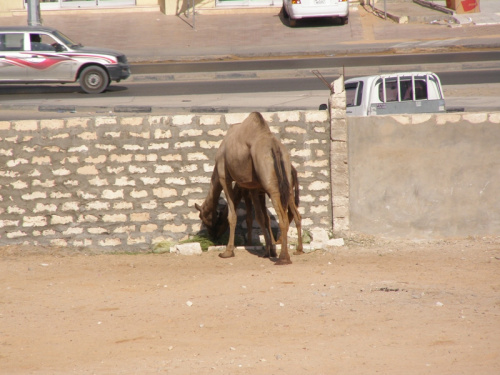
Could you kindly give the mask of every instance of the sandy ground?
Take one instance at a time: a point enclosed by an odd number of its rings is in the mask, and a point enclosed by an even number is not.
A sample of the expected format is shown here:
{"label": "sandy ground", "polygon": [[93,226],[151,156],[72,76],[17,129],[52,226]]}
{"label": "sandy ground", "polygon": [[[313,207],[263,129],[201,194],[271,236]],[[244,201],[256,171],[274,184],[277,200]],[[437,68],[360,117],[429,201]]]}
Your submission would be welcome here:
{"label": "sandy ground", "polygon": [[57,249],[0,247],[0,374],[418,374],[500,374],[500,237],[433,242],[392,242],[370,239],[354,239],[333,253],[321,251],[292,257],[293,265],[276,267],[272,261],[241,250],[231,259],[220,259],[214,251],[196,257],[168,254],[96,254]]}

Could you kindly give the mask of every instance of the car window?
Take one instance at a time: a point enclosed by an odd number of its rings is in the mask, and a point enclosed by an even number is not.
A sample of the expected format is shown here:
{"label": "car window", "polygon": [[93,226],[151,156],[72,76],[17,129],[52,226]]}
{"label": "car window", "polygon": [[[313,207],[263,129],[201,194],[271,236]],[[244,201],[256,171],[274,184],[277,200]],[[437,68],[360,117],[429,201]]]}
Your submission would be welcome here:
{"label": "car window", "polygon": [[52,37],[48,35],[44,34],[31,33],[30,36],[30,47],[32,51],[50,51],[54,52],[56,50],[55,47],[58,44],[56,40]]}
{"label": "car window", "polygon": [[22,33],[8,33],[0,36],[0,50],[5,51],[22,51],[24,48],[23,44],[24,42],[24,34]]}
{"label": "car window", "polygon": [[363,81],[361,81],[357,82],[349,83],[345,85],[346,99],[346,107],[350,107],[357,106],[361,105],[362,99],[363,85]]}

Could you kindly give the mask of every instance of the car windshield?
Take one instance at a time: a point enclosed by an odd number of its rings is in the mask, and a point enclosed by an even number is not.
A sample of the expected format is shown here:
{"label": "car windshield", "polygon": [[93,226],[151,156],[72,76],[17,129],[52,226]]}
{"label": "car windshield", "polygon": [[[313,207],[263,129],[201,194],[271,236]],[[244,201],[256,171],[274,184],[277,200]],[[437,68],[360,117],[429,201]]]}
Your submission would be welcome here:
{"label": "car windshield", "polygon": [[77,47],[81,47],[83,46],[79,43],[76,43],[74,42],[68,37],[62,33],[58,31],[54,31],[54,33],[53,34],[67,45],[68,47],[73,48]]}

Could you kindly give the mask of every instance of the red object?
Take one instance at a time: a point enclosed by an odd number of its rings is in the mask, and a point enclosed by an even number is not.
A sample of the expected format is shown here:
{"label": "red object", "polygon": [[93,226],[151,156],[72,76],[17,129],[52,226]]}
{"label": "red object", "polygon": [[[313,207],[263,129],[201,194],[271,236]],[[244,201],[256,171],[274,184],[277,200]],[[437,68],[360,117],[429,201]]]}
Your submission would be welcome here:
{"label": "red object", "polygon": [[446,6],[447,8],[452,9],[456,11],[456,13],[471,13],[480,12],[480,0],[446,0]]}
{"label": "red object", "polygon": [[474,10],[479,5],[476,0],[462,0],[461,3],[462,6],[465,12],[470,12]]}

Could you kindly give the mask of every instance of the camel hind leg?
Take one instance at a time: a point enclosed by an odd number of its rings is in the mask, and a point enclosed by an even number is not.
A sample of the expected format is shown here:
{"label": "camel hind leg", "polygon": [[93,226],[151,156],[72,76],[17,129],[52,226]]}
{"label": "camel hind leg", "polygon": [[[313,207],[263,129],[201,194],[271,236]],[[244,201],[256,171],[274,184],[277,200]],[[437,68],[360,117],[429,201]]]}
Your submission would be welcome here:
{"label": "camel hind leg", "polygon": [[297,255],[303,254],[303,246],[302,233],[301,220],[301,216],[294,202],[293,201],[289,204],[288,211],[288,218],[289,222],[291,222],[293,218],[297,230],[298,240],[297,248],[294,254]]}
{"label": "camel hind leg", "polygon": [[290,257],[288,250],[288,233],[289,223],[286,210],[281,204],[280,198],[278,193],[278,196],[271,195],[270,197],[278,217],[280,230],[281,234],[281,249],[276,265],[286,265],[292,263]]}
{"label": "camel hind leg", "polygon": [[259,194],[259,190],[252,190],[251,195],[255,211],[255,215],[265,239],[265,253],[264,257],[276,257],[276,250],[274,244],[274,240],[272,236],[272,232],[270,230],[270,222],[265,206],[265,202],[261,200],[262,194]]}

